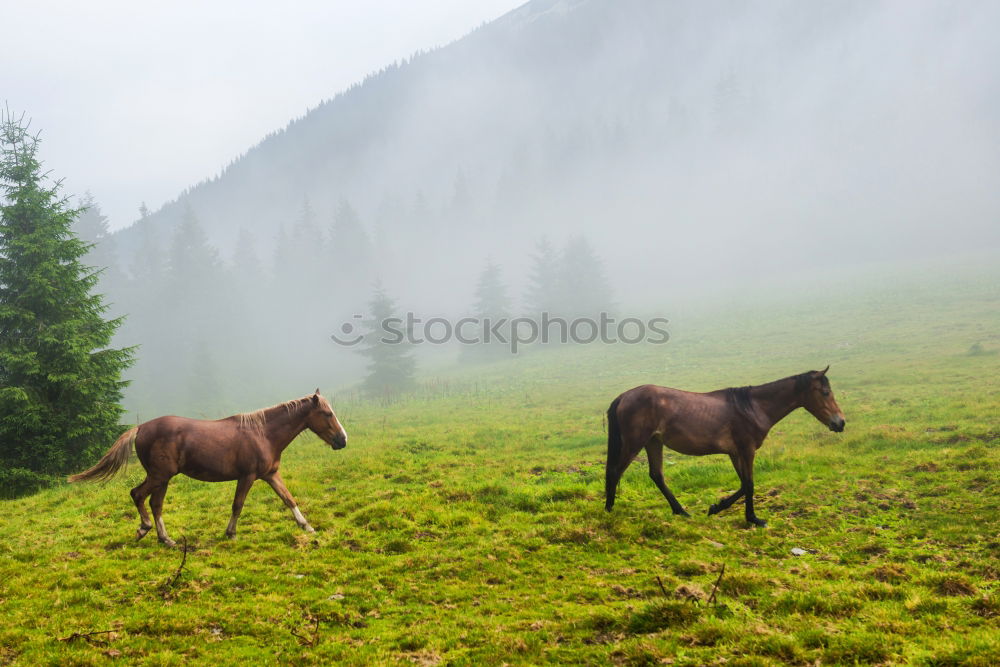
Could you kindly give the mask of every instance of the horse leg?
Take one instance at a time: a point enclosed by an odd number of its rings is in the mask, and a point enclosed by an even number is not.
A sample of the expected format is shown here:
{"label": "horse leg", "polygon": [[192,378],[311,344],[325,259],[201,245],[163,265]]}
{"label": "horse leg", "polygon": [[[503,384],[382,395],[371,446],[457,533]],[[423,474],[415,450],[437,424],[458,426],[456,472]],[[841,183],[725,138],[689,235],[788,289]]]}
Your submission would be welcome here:
{"label": "horse leg", "polygon": [[244,476],[238,480],[233,502],[231,518],[228,525],[225,533],[228,538],[235,538],[237,522],[241,513],[245,499],[255,479],[253,476]]}
{"label": "horse leg", "polygon": [[[710,516],[729,508],[735,502],[745,495],[745,489],[741,477],[741,484],[739,489],[734,493],[720,501],[718,504],[711,505],[708,511],[708,515]],[[739,466],[736,455],[731,455],[731,459],[738,474],[739,474]]]}
{"label": "horse leg", "polygon": [[155,483],[151,481],[148,475],[145,480],[129,492],[137,508],[140,518],[140,526],[137,531],[136,538],[138,540],[143,538],[153,526],[152,522],[145,506],[146,499],[155,487]]}
{"label": "horse leg", "polygon": [[764,520],[759,518],[755,515],[753,503],[754,490],[753,471],[754,453],[752,452],[741,457],[743,472],[742,477],[743,487],[745,491],[745,518],[747,522],[760,527],[765,527],[768,523]]}
{"label": "horse leg", "polygon": [[728,497],[716,504],[711,505],[708,511],[708,515],[710,516],[728,508],[735,502],[744,496],[745,492],[741,484],[741,488]]}
{"label": "horse leg", "polygon": [[[745,518],[748,523],[761,527],[767,526],[767,522],[755,516],[753,504],[754,485],[753,478],[753,468],[755,449],[743,449],[732,457],[734,465],[741,482],[741,490],[745,498]],[[737,497],[738,493],[733,498]]]}
{"label": "horse leg", "polygon": [[311,533],[316,532],[304,517],[298,508],[294,499],[285,486],[279,473],[275,472],[269,477],[264,479],[272,488],[285,504],[292,512],[294,521],[304,530]]}
{"label": "horse leg", "polygon": [[646,444],[646,449],[649,467],[649,476],[665,497],[670,505],[674,515],[691,516],[684,509],[667,486],[663,477],[662,471],[663,451],[663,444],[655,439]]}
{"label": "horse leg", "polygon": [[150,497],[150,504],[152,511],[158,538],[161,543],[169,547],[176,546],[176,542],[169,537],[163,524],[162,515],[163,502],[166,494],[169,477],[153,490]]}

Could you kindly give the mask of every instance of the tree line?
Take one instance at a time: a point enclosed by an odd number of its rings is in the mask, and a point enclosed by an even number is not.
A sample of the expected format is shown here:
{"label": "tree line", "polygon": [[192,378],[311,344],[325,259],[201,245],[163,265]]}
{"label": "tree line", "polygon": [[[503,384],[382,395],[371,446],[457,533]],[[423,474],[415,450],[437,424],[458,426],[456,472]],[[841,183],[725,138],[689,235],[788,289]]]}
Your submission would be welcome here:
{"label": "tree line", "polygon": [[[124,427],[125,406],[133,423],[171,412],[210,419],[296,395],[319,378],[331,378],[333,390],[359,380],[364,393],[384,398],[414,388],[418,354],[412,347],[380,344],[371,336],[381,321],[401,311],[379,279],[394,259],[371,235],[355,209],[345,199],[324,216],[308,202],[263,245],[246,229],[240,233],[226,260],[208,238],[202,221],[190,205],[172,231],[145,224],[150,211],[140,207],[139,242],[121,249],[98,203],[89,194],[76,206],[42,173],[37,140],[20,120],[6,115],[2,124],[0,257],[0,480],[6,490],[37,487],[97,456]],[[464,312],[482,321],[521,316],[591,317],[612,307],[611,289],[597,254],[584,237],[572,237],[559,249],[544,239],[534,249],[519,309],[500,265],[489,259],[480,273],[466,281],[474,287]],[[355,313],[364,313],[365,342],[357,349],[338,349],[328,334]],[[481,344],[463,347],[457,358],[464,363],[496,360],[510,355],[502,345]]]}

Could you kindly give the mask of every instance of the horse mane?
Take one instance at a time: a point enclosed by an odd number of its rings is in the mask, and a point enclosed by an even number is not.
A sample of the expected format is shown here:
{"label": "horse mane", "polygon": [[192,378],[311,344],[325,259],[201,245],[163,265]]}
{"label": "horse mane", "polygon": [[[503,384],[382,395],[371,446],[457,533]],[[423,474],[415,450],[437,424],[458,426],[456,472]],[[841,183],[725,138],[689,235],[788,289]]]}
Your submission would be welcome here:
{"label": "horse mane", "polygon": [[742,387],[731,387],[725,390],[727,402],[735,409],[738,414],[752,421],[755,420],[754,409],[750,393],[752,386],[744,386]]}
{"label": "horse mane", "polygon": [[[794,390],[796,394],[801,394],[807,390],[816,371],[809,371],[781,379],[762,385],[735,387],[731,387],[724,390],[727,401],[739,415],[752,420],[755,418],[751,392],[755,388],[769,387],[790,381],[794,381]],[[823,375],[822,380],[829,387],[829,380]]]}
{"label": "horse mane", "polygon": [[239,413],[235,416],[241,429],[248,430],[257,433],[262,433],[267,420],[266,414],[271,411],[284,407],[288,414],[292,413],[304,399],[300,398],[278,403],[272,406],[245,413]]}
{"label": "horse mane", "polygon": [[[795,392],[799,394],[803,393],[809,387],[814,375],[818,371],[808,371],[792,377],[795,379]],[[820,376],[820,381],[822,386],[829,388],[830,384],[829,380],[825,374]]]}

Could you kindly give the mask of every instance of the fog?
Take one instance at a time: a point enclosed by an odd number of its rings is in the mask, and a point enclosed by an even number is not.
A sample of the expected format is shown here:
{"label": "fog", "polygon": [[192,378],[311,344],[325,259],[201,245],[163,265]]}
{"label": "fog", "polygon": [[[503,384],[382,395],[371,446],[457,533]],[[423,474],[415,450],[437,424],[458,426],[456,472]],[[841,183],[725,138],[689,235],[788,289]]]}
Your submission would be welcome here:
{"label": "fog", "polygon": [[[93,233],[113,313],[128,315],[117,342],[141,345],[128,398],[135,413],[178,411],[207,416],[302,394],[317,386],[344,390],[363,378],[365,359],[328,338],[356,314],[366,314],[376,280],[396,302],[399,311],[458,318],[482,308],[484,274],[491,263],[507,298],[494,299],[509,315],[538,314],[537,272],[547,264],[553,271],[550,309],[568,316],[608,312],[672,318],[689,305],[748,292],[755,283],[796,289],[882,263],[903,263],[1000,251],[1000,44],[993,33],[1000,22],[1000,5],[988,2],[683,2],[651,0],[535,0],[444,48],[387,66],[264,138],[212,179],[195,185],[117,234]],[[417,358],[427,369],[470,360],[454,345]],[[551,246],[551,260],[539,261],[545,239]]]}

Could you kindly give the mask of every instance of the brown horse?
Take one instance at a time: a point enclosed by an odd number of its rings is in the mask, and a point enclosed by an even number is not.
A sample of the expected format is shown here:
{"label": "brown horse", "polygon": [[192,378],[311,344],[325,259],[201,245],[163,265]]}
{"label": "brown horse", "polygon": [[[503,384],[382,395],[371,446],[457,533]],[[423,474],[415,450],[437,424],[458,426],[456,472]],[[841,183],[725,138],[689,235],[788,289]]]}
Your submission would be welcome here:
{"label": "brown horse", "polygon": [[162,521],[162,508],[169,480],[180,472],[200,481],[216,482],[237,480],[231,518],[226,531],[228,537],[233,538],[245,498],[255,480],[262,479],[268,483],[291,511],[297,524],[307,532],[315,532],[301,513],[278,472],[281,454],[294,438],[308,428],[336,450],[346,447],[347,435],[328,402],[317,390],[313,395],[293,400],[251,413],[245,413],[214,421],[206,421],[173,416],[159,417],[126,431],[94,467],[69,478],[69,482],[109,479],[126,463],[133,447],[147,474],[146,479],[130,492],[141,519],[136,539],[144,537],[153,526],[145,507],[145,499],[149,497],[159,541],[169,546],[176,545],[167,534]]}
{"label": "brown horse", "polygon": [[843,432],[845,419],[833,396],[826,373],[830,366],[822,371],[811,371],[762,385],[726,389],[705,393],[695,393],[651,385],[640,386],[623,393],[612,402],[608,411],[608,455],[606,469],[606,510],[611,512],[615,499],[616,487],[625,469],[645,446],[647,453],[650,477],[666,498],[674,514],[689,516],[666,485],[662,473],[663,445],[686,455],[729,454],[742,486],[737,491],[709,508],[709,516],[722,511],[745,495],[745,521],[763,527],[767,523],[755,515],[753,505],[753,464],[756,453],[771,428],[796,408],[803,407],[832,431]]}

